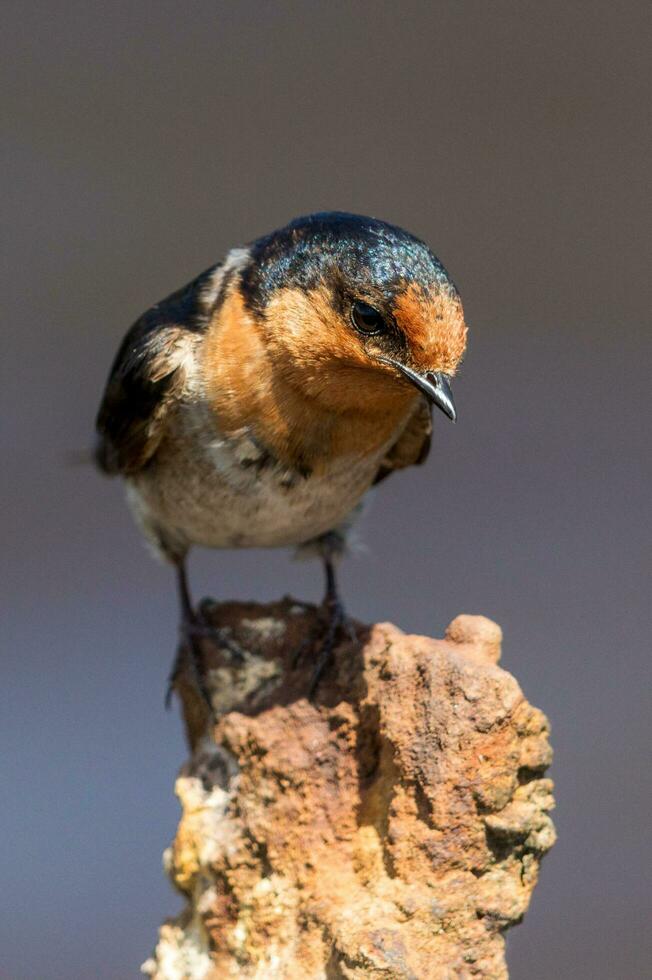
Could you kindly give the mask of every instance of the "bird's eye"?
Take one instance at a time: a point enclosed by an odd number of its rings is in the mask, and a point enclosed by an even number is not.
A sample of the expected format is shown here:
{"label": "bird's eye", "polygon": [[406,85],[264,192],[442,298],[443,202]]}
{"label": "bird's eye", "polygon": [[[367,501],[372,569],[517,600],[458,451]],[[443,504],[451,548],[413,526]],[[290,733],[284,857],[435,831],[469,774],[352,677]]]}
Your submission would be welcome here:
{"label": "bird's eye", "polygon": [[354,325],[359,332],[366,335],[373,335],[381,332],[386,328],[386,324],[382,316],[378,311],[368,304],[362,301],[355,301],[353,304],[351,314]]}

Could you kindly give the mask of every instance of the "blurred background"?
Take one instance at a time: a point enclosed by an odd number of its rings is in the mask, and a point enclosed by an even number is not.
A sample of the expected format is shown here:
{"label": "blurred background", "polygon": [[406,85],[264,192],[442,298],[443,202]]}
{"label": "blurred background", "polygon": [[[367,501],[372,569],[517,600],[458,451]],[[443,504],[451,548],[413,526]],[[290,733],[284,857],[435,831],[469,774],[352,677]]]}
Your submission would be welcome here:
{"label": "blurred background", "polygon": [[[171,574],[150,559],[130,520],[119,485],[68,459],[90,444],[95,410],[116,345],[135,316],[236,246],[308,211],[336,208],[372,214],[404,226],[430,243],[459,285],[471,330],[469,352],[455,391],[460,417],[455,428],[439,417],[430,462],[384,483],[362,527],[368,551],[345,565],[342,580],[350,611],[361,620],[391,619],[405,629],[439,636],[456,613],[483,613],[499,621],[505,634],[503,663],[553,722],[558,837],[524,923],[508,935],[512,980],[640,978],[649,970],[650,608],[650,107],[652,8],[645,2],[340,2],[44,3],[4,1],[2,87],[5,123],[2,408],[3,543],[0,976],[14,980],[120,980],[138,976],[162,918],[181,907],[161,871],[161,852],[172,839],[179,811],[171,787],[186,752],[177,713],[163,711],[165,680],[174,649],[177,611]],[[229,598],[321,597],[321,570],[278,553],[195,553],[191,566],[195,593]]]}

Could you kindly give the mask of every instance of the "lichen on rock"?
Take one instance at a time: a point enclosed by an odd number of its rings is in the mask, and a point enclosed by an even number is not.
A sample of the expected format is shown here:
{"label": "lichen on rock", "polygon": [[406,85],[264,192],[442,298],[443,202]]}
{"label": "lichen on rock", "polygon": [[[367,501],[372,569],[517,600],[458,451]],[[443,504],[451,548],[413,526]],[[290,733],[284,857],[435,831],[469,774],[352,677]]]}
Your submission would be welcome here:
{"label": "lichen on rock", "polygon": [[392,625],[356,626],[356,641],[343,641],[313,703],[307,698],[312,666],[307,657],[294,669],[293,656],[317,624],[318,610],[288,600],[268,606],[230,603],[210,608],[213,623],[228,628],[245,655],[240,663],[227,662],[207,642],[205,675],[218,712],[210,736],[191,686],[181,677],[178,684],[192,753],[176,784],[183,815],[165,867],[187,902],[182,914],[162,927],[155,953],[142,970],[154,980],[214,980],[225,977],[290,980],[336,980],[340,978],[505,978],[503,931],[520,921],[528,905],[542,856],[554,843],[552,783],[543,776],[551,758],[545,715],[528,704],[513,677],[499,667],[501,629],[481,616],[458,616],[440,640],[405,635]]}

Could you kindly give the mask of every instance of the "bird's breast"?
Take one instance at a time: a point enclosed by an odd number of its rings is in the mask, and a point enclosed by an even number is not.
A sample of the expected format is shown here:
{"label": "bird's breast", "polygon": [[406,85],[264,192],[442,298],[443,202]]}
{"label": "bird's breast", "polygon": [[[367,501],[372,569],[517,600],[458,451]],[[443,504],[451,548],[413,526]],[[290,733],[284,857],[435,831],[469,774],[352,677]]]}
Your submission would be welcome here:
{"label": "bird's breast", "polygon": [[188,544],[222,548],[290,546],[300,544],[329,530],[341,523],[356,506],[373,481],[386,446],[381,447],[366,455],[341,456],[328,462],[319,472],[302,474],[284,467],[246,431],[226,436],[217,432],[213,421],[202,420],[196,413],[179,420],[150,467],[133,481],[132,496],[136,496],[141,522]]}

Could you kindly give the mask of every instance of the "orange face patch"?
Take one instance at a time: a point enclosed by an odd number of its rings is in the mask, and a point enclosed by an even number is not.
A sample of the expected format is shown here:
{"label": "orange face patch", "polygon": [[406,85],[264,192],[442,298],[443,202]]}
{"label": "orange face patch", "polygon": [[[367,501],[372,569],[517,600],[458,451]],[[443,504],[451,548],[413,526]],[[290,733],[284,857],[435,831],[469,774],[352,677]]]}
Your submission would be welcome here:
{"label": "orange face patch", "polygon": [[403,383],[396,384],[394,373],[379,363],[376,357],[365,349],[362,341],[348,321],[334,308],[330,295],[326,289],[318,288],[308,292],[297,289],[280,289],[268,304],[265,315],[267,349],[276,361],[278,371],[300,388],[311,391],[324,407],[332,411],[368,411],[377,415],[391,413],[394,407],[400,411],[405,407],[406,395]]}
{"label": "orange face patch", "polygon": [[203,346],[203,384],[221,431],[228,434],[248,429],[286,465],[317,470],[331,458],[343,455],[362,455],[385,443],[409,412],[417,395],[388,369],[373,364],[353,332],[333,308],[325,291],[280,290],[268,305],[262,318],[249,313],[237,286],[232,288],[208,331]]}
{"label": "orange face patch", "polygon": [[433,293],[411,283],[395,302],[393,312],[397,323],[407,339],[413,367],[419,371],[440,371],[453,376],[466,349],[467,330],[460,299],[441,292]]}
{"label": "orange face patch", "polygon": [[265,314],[269,347],[290,356],[292,361],[306,371],[314,367],[320,370],[328,369],[336,362],[347,362],[353,365],[364,365],[366,361],[349,325],[344,322],[333,307],[330,295],[325,288],[319,287],[308,292],[297,288],[279,288],[268,304]]}

